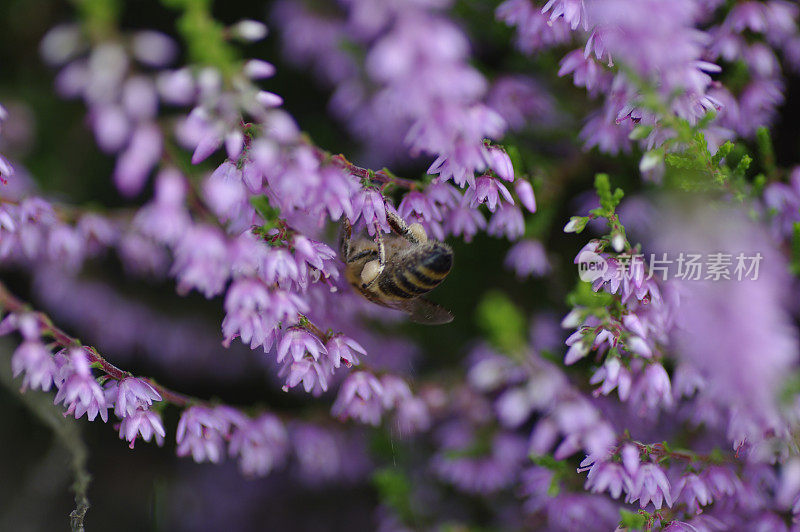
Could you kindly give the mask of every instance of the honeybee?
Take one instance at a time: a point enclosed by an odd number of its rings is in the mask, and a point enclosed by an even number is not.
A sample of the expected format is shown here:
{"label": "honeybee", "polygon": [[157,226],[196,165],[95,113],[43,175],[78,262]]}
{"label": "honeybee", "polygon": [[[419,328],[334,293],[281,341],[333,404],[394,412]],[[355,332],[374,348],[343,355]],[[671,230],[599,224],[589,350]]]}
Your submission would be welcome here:
{"label": "honeybee", "polygon": [[376,304],[406,312],[413,322],[425,324],[444,324],[453,320],[452,312],[421,297],[440,284],[451,270],[453,262],[453,251],[447,244],[429,239],[423,227],[418,223],[408,225],[396,214],[387,211],[387,220],[394,233],[386,236],[377,228],[374,240],[361,237],[353,239],[351,226],[346,221],[341,243],[341,255],[346,265],[345,274],[348,281],[362,296]]}

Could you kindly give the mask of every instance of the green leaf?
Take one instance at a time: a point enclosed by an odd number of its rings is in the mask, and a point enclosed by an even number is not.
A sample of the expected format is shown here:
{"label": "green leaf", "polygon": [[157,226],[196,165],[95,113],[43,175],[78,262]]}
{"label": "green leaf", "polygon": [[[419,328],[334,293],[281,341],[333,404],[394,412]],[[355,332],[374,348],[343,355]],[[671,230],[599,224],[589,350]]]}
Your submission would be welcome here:
{"label": "green leaf", "polygon": [[376,471],[373,475],[372,482],[376,489],[381,502],[392,508],[401,518],[405,522],[412,522],[414,517],[411,502],[411,483],[403,471],[395,468],[385,467]]}
{"label": "green leaf", "polygon": [[520,310],[504,293],[492,291],[487,293],[477,307],[476,316],[479,326],[483,329],[491,344],[506,354],[513,354],[524,348],[526,341],[526,319]]}
{"label": "green leaf", "polygon": [[756,135],[756,139],[759,152],[759,156],[767,174],[772,175],[776,172],[775,154],[773,145],[768,128],[762,126],[757,129]]}
{"label": "green leaf", "polygon": [[647,125],[639,125],[633,129],[629,135],[629,140],[641,140],[646,138],[653,130],[653,126]]}
{"label": "green leaf", "polygon": [[280,218],[280,212],[277,208],[272,207],[267,196],[263,195],[251,196],[249,200],[251,204],[256,210],[260,216],[264,219],[264,223],[261,229],[268,230],[274,228],[277,224]]}
{"label": "green leaf", "polygon": [[791,270],[796,275],[800,275],[800,222],[794,222],[792,230],[793,232],[791,246]]}
{"label": "green leaf", "polygon": [[620,526],[632,530],[642,530],[645,526],[647,522],[646,516],[642,514],[628,511],[624,509],[620,509]]}

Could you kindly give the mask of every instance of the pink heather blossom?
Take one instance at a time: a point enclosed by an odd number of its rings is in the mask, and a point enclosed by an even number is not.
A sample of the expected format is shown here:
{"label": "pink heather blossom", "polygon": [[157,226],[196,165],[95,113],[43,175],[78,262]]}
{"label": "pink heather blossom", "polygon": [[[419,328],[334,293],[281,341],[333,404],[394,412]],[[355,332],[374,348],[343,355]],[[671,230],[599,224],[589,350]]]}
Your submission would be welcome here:
{"label": "pink heather blossom", "polygon": [[147,204],[138,211],[134,220],[134,225],[145,235],[165,244],[172,245],[176,243],[188,228],[191,222],[190,216],[184,205],[184,200],[186,193],[186,186],[185,178],[176,169],[167,169],[162,171],[157,175],[155,183],[155,197],[153,202]]}
{"label": "pink heather blossom", "polygon": [[416,190],[412,190],[405,194],[398,208],[398,214],[403,218],[409,218],[412,214],[424,220],[433,220],[440,221],[444,218],[441,209],[437,206],[437,202],[428,194]]}
{"label": "pink heather blossom", "polygon": [[269,285],[278,284],[282,289],[287,289],[291,287],[294,282],[299,284],[300,278],[300,270],[294,256],[288,250],[280,248],[270,248],[265,250],[260,268],[261,278]]}
{"label": "pink heather blossom", "polygon": [[206,203],[221,220],[227,222],[237,219],[243,209],[248,208],[247,197],[247,191],[243,181],[242,171],[230,160],[225,160],[203,183],[203,195]]}
{"label": "pink heather blossom", "polygon": [[585,487],[594,493],[601,493],[607,490],[613,498],[618,499],[623,491],[623,486],[630,481],[625,471],[621,465],[617,463],[598,461],[593,464],[588,472]]}
{"label": "pink heather blossom", "polygon": [[434,457],[432,463],[433,470],[438,477],[466,493],[483,494],[495,492],[514,482],[525,457],[525,441],[514,434],[501,432],[490,437],[489,450],[481,454],[458,452],[468,449],[472,442],[470,433],[462,427],[450,423],[441,430],[441,449]]}
{"label": "pink heather blossom", "polygon": [[331,362],[334,368],[339,368],[342,362],[348,367],[359,364],[359,359],[357,355],[366,356],[366,350],[353,339],[341,334],[337,334],[329,339],[326,343],[327,355]]}
{"label": "pink heather blossom", "polygon": [[653,410],[659,407],[670,408],[673,404],[673,397],[671,387],[671,382],[669,376],[664,368],[661,364],[655,362],[647,365],[646,369],[633,386],[631,393],[631,401],[635,404],[640,405],[642,411],[649,410]]}
{"label": "pink heather blossom", "polygon": [[178,51],[177,44],[168,36],[162,33],[151,30],[137,31],[133,38],[132,47],[132,51],[135,58],[143,64],[153,67],[163,67],[168,65],[176,58]]}
{"label": "pink heather blossom", "polygon": [[495,212],[496,209],[501,202],[500,197],[513,206],[514,201],[506,187],[498,180],[488,176],[482,176],[476,179],[474,186],[469,188],[464,196],[464,201],[469,203],[470,208],[474,209],[480,204],[485,203],[491,212]]}
{"label": "pink heather blossom", "polygon": [[133,414],[137,409],[146,410],[155,402],[162,400],[161,396],[155,388],[147,382],[141,379],[133,377],[130,377],[120,380],[117,387],[117,392],[115,404],[115,414],[122,419]]}
{"label": "pink heather blossom", "polygon": [[194,460],[199,463],[206,461],[218,463],[224,458],[225,443],[224,439],[227,435],[230,424],[226,419],[214,410],[200,406],[193,406],[186,409],[180,417],[176,431],[177,455],[182,457],[191,454]]}
{"label": "pink heather blossom", "polygon": [[359,217],[366,226],[368,232],[371,236],[375,234],[376,226],[381,228],[385,232],[391,231],[386,218],[386,209],[384,200],[381,194],[375,190],[365,189],[358,195],[354,205],[354,215],[355,219],[351,220],[353,224]]}
{"label": "pink heather blossom", "polygon": [[159,447],[163,446],[164,440],[166,433],[159,415],[155,412],[145,409],[139,408],[123,417],[119,427],[119,437],[130,442],[129,446],[132,450],[137,436],[141,436],[142,439],[147,442],[154,438]]}
{"label": "pink heather blossom", "polygon": [[263,414],[257,418],[248,420],[241,426],[235,429],[230,437],[229,453],[231,457],[239,456],[239,468],[243,474],[251,476],[265,476],[284,462],[288,449],[288,434],[282,422],[275,416],[271,414]]}
{"label": "pink heather blossom", "polygon": [[92,421],[99,415],[105,423],[108,419],[107,409],[112,406],[107,401],[104,392],[92,375],[88,359],[82,348],[71,348],[66,355],[67,364],[62,368],[64,377],[63,383],[56,382],[59,389],[54,400],[54,404],[63,403],[67,410],[65,415],[73,415],[77,419],[86,414],[88,419]]}
{"label": "pink heather blossom", "polygon": [[318,394],[327,391],[328,387],[328,378],[332,371],[326,358],[319,361],[308,358],[303,358],[299,360],[287,359],[286,362],[279,372],[277,376],[285,378],[285,383],[282,389],[285,393],[302,382],[304,390],[308,393]]}
{"label": "pink heather blossom", "polygon": [[505,267],[516,273],[518,279],[522,279],[529,276],[534,276],[538,277],[546,275],[550,272],[550,265],[548,261],[545,249],[541,242],[534,240],[521,240],[513,246],[509,251],[504,262]]}
{"label": "pink heather blossom", "polygon": [[229,266],[227,244],[223,235],[218,229],[205,225],[195,225],[190,227],[178,242],[175,248],[175,260],[171,270],[178,280],[178,293],[187,293],[190,289],[195,288],[209,298],[222,292],[229,275]]}
{"label": "pink heather blossom", "polygon": [[14,378],[23,373],[22,390],[33,389],[49,390],[53,382],[53,377],[56,370],[56,365],[50,352],[40,340],[25,340],[17,348],[11,358],[11,365]]}
{"label": "pink heather blossom", "polygon": [[589,23],[584,0],[549,0],[542,9],[542,13],[550,12],[550,23],[562,16],[567,26],[568,24],[572,30],[576,30],[580,24],[586,32],[589,28]]}
{"label": "pink heather blossom", "polygon": [[163,140],[160,132],[155,125],[146,124],[138,127],[133,133],[129,145],[117,160],[117,164],[114,171],[114,180],[121,193],[127,196],[134,196],[140,193],[146,182],[147,177],[160,158]]}
{"label": "pink heather blossom", "polygon": [[478,231],[486,227],[486,221],[482,214],[477,210],[466,205],[462,205],[452,210],[446,222],[446,229],[455,236],[462,236],[465,242],[470,242],[474,236]]}
{"label": "pink heather blossom", "polygon": [[278,346],[277,355],[277,362],[281,363],[288,354],[293,361],[298,362],[302,360],[307,352],[315,361],[320,360],[320,355],[327,354],[327,351],[317,336],[300,327],[290,327],[285,333]]}
{"label": "pink heather blossom", "polygon": [[384,388],[378,379],[371,374],[363,371],[359,371],[351,374],[343,383],[332,409],[332,414],[342,419],[352,418],[364,423],[376,426],[380,424],[383,408],[383,400]]}
{"label": "pink heather blossom", "polygon": [[640,507],[644,508],[651,502],[656,510],[660,509],[665,502],[668,507],[673,506],[670,484],[664,472],[657,464],[647,463],[641,466],[632,480],[628,497],[628,502],[634,502],[639,501]]}
{"label": "pink heather blossom", "polygon": [[510,240],[515,240],[521,237],[524,233],[524,219],[521,210],[516,206],[504,204],[492,215],[487,228],[487,234],[498,237],[504,236]]}
{"label": "pink heather blossom", "polygon": [[514,169],[510,158],[504,149],[498,146],[492,145],[487,148],[488,156],[487,158],[489,166],[495,173],[500,178],[506,181],[514,181]]}
{"label": "pink heather blossom", "polygon": [[259,279],[243,278],[235,281],[228,290],[225,300],[226,316],[222,324],[225,345],[229,346],[234,337],[239,336],[244,344],[249,344],[251,349],[262,346],[267,353],[276,339],[276,328],[279,322],[286,320],[295,320],[299,312],[308,312],[308,305],[296,293],[270,290]]}
{"label": "pink heather blossom", "polygon": [[700,507],[713,503],[713,497],[708,487],[702,479],[697,474],[688,474],[681,477],[678,483],[675,485],[673,499],[678,503],[682,502],[687,504],[689,511],[696,514],[701,513]]}

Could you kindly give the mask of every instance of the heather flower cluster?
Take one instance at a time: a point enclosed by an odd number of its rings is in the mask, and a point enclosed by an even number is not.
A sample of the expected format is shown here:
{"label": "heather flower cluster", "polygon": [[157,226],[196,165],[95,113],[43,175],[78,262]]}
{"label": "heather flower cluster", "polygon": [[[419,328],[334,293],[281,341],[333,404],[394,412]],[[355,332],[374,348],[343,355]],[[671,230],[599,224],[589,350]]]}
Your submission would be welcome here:
{"label": "heather flower cluster", "polygon": [[[163,0],[133,16],[121,1],[85,2],[37,36],[42,72],[51,74],[51,96],[39,86],[23,93],[3,81],[0,111],[0,334],[12,377],[1,379],[72,454],[76,508],[69,518],[80,531],[89,505],[109,494],[93,492],[88,479],[125,470],[130,454],[138,460],[131,484],[153,481],[161,525],[175,530],[220,529],[318,527],[321,522],[383,530],[796,530],[800,524],[800,337],[795,293],[800,284],[800,161],[788,147],[800,143],[790,102],[800,70],[800,7],[786,0],[504,0],[498,4],[447,0],[272,1],[238,22],[222,3]],[[688,281],[671,261],[658,276],[649,256],[759,256],[759,273],[743,283],[728,275]],[[57,428],[60,422],[110,424],[124,445],[101,453],[116,466],[88,473],[86,454],[107,441]],[[455,258],[448,274],[427,259],[444,251],[430,241],[444,241]],[[440,305],[452,310],[453,324],[423,327]],[[38,459],[37,486],[53,458]],[[587,278],[584,265],[604,265]]]}

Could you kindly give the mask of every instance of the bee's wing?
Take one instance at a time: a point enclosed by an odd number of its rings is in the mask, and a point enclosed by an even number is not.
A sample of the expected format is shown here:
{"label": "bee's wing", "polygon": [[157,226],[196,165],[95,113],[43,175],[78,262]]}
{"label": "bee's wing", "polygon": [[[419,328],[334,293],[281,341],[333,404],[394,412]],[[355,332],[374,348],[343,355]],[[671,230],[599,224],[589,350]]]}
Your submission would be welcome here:
{"label": "bee's wing", "polygon": [[453,314],[445,308],[424,298],[420,297],[399,302],[392,302],[391,307],[408,313],[411,321],[422,324],[433,325],[443,324],[451,322],[454,318]]}

